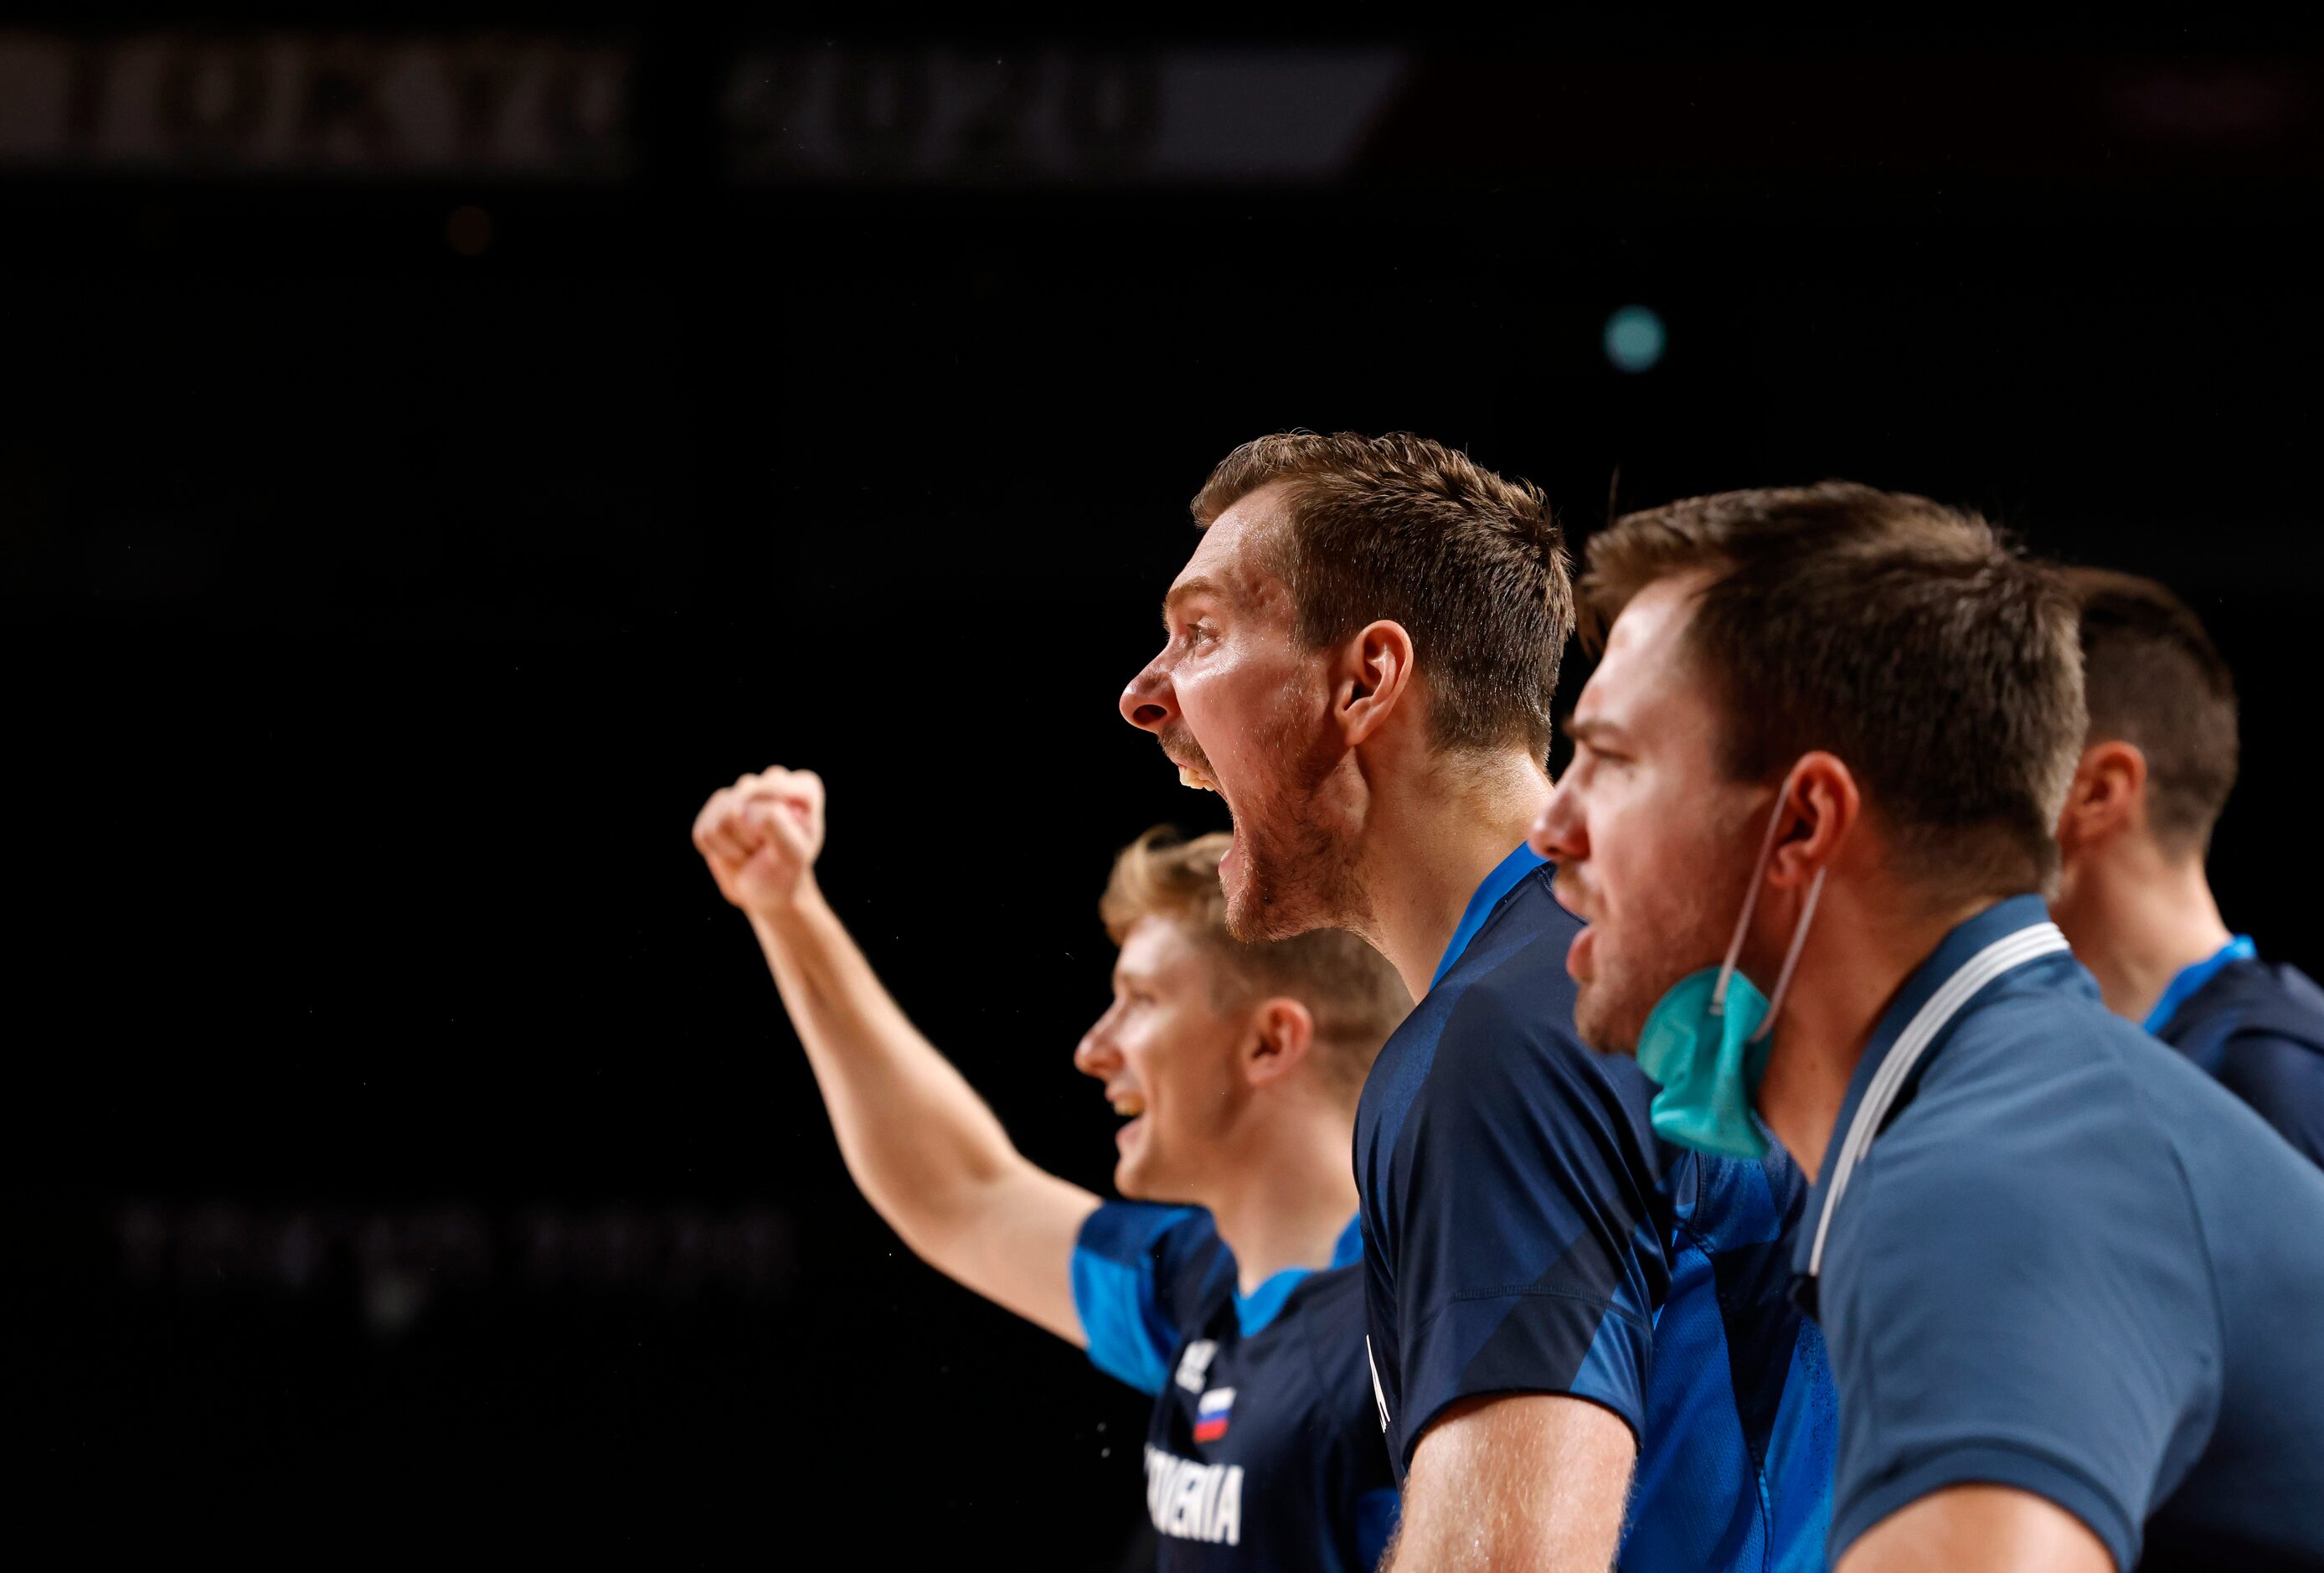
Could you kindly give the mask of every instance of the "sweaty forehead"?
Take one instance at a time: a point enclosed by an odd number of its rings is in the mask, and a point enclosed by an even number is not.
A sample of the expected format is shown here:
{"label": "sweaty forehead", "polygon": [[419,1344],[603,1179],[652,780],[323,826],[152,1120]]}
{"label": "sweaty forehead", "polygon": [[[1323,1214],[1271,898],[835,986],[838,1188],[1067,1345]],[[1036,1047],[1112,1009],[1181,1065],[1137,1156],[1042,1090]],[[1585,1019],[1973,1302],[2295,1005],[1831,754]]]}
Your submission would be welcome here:
{"label": "sweaty forehead", "polygon": [[1274,551],[1276,532],[1286,523],[1286,486],[1277,482],[1240,498],[1204,529],[1192,555],[1172,587],[1173,597],[1201,591],[1213,594],[1245,606],[1259,606],[1281,597],[1284,590]]}

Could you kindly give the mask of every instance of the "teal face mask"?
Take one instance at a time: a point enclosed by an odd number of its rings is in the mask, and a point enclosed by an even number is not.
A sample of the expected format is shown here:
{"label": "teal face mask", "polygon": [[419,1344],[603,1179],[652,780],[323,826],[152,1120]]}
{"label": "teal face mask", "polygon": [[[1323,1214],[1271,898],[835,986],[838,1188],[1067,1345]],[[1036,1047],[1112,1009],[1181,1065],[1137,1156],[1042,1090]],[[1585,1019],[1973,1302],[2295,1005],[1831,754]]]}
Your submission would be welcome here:
{"label": "teal face mask", "polygon": [[1661,1087],[1650,1105],[1650,1122],[1659,1136],[1692,1149],[1726,1157],[1757,1159],[1766,1153],[1767,1142],[1753,1114],[1753,1096],[1766,1067],[1775,1015],[1789,985],[1820,897],[1826,870],[1819,870],[1809,890],[1772,998],[1764,996],[1736,967],[1791,789],[1788,778],[1778,799],[1730,946],[1720,967],[1700,969],[1679,981],[1659,999],[1641,1030],[1636,1054],[1640,1069]]}
{"label": "teal face mask", "polygon": [[1739,972],[1728,978],[1723,1011],[1718,995],[1725,967],[1706,967],[1681,980],[1658,1001],[1640,1033],[1636,1056],[1641,1069],[1660,1087],[1650,1106],[1651,1125],[1665,1139],[1702,1152],[1752,1160],[1765,1155],[1767,1144],[1753,1116],[1751,1099],[1765,1069],[1772,1041],[1751,1036],[1767,1013],[1767,1001]]}

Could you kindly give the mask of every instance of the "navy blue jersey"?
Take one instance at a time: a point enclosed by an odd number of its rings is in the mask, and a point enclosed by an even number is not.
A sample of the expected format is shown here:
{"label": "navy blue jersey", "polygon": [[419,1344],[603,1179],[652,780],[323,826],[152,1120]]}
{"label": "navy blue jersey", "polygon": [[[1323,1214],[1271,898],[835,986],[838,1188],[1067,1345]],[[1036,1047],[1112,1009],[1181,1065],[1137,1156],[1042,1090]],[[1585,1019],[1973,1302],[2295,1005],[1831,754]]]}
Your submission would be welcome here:
{"label": "navy blue jersey", "polygon": [[1841,1421],[1831,1547],[1834,1557],[1890,1513],[1945,1486],[1981,1481],[2041,1494],[2086,1522],[2123,1566],[2247,1568],[2324,1565],[2324,1177],[2190,1060],[2107,1011],[2035,896],[2007,900],[1957,928],[1907,981],[1878,1023],[1851,1083],[1797,1240],[1802,1294],[1819,1306],[1841,1391]]}
{"label": "navy blue jersey", "polygon": [[2324,990],[2292,966],[2269,966],[2259,959],[2247,937],[2239,937],[2214,957],[2179,974],[2147,1021],[2147,1030],[2180,1050],[2246,1103],[2310,1161],[2324,1166]]}
{"label": "navy blue jersey", "polygon": [[1493,1394],[1554,1393],[1586,1397],[1620,1414],[1640,1440],[1620,1567],[1630,1570],[1821,1568],[1837,1410],[1820,1333],[1789,1300],[1788,1225],[1799,1216],[1806,1184],[1787,1158],[1747,1163],[1692,1154],[1659,1141],[1648,1123],[1651,1086],[1629,1059],[1592,1053],[1574,1037],[1565,952],[1581,925],[1551,895],[1552,870],[1521,847],[1479,890],[1430,990],[1382,1050],[1361,1096],[1356,1141],[1373,1364],[1382,1426],[1400,1479],[1428,1426],[1456,1400]]}
{"label": "navy blue jersey", "polygon": [[1365,1365],[1363,1306],[1357,1231],[1351,1222],[1330,1271],[1277,1272],[1247,1297],[1240,1292],[1235,1262],[1204,1211],[1119,1203],[1102,1206],[1084,1226],[1072,1263],[1074,1296],[1093,1360],[1102,1370],[1157,1398],[1144,1457],[1148,1512],[1160,1538],[1160,1569],[1253,1569],[1365,1573],[1375,1567],[1396,1522],[1397,1494],[1379,1439]]}

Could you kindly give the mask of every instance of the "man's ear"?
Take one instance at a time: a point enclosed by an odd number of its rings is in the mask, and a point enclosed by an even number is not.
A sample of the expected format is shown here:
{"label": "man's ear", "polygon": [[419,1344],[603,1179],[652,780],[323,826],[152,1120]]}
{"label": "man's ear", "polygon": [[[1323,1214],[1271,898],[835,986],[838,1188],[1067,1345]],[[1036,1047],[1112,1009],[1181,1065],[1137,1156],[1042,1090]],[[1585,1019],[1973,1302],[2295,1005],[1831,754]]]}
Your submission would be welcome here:
{"label": "man's ear", "polygon": [[2125,740],[2108,740],[2087,745],[2080,758],[2056,830],[2062,856],[2070,859],[2142,821],[2147,771],[2142,750]]}
{"label": "man's ear", "polygon": [[1413,680],[1413,644],[1409,634],[1398,622],[1381,620],[1367,625],[1342,647],[1339,668],[1333,674],[1333,706],[1348,745],[1353,747],[1377,734],[1405,696]]}
{"label": "man's ear", "polygon": [[1778,887],[1806,886],[1819,872],[1834,864],[1857,830],[1864,813],[1861,795],[1851,771],[1837,755],[1816,750],[1803,756],[1791,774],[1779,816],[1768,878]]}
{"label": "man's ear", "polygon": [[1282,995],[1266,998],[1254,1009],[1254,1036],[1246,1052],[1245,1073],[1251,1087],[1259,1087],[1277,1081],[1304,1063],[1314,1044],[1314,1024],[1311,1011],[1301,1002]]}

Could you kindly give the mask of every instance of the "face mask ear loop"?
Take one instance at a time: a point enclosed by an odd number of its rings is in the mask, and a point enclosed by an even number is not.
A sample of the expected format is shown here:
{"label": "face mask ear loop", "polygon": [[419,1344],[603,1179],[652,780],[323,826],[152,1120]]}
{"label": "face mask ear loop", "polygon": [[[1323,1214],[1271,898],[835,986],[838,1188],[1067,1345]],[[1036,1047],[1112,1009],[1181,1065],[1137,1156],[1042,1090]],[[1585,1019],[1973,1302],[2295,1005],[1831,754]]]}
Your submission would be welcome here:
{"label": "face mask ear loop", "polygon": [[1755,1044],[1766,1040],[1771,1034],[1803,950],[1829,868],[1819,870],[1811,884],[1795,932],[1770,999],[1767,1010],[1761,1025],[1749,1041]]}
{"label": "face mask ear loop", "polygon": [[1729,948],[1723,959],[1708,1008],[1711,1016],[1723,1015],[1725,996],[1745,941],[1763,877],[1783,822],[1784,810],[1793,781],[1788,774],[1776,801],[1755,868],[1750,885]]}

